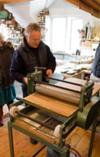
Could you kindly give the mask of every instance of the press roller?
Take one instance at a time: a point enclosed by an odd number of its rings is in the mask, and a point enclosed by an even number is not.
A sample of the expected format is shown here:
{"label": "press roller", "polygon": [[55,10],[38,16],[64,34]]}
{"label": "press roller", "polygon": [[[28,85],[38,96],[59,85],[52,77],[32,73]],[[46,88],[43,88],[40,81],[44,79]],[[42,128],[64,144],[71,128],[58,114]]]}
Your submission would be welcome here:
{"label": "press roller", "polygon": [[[33,73],[28,75],[28,79],[29,81],[28,86],[28,90],[30,94],[30,95],[22,99],[18,102],[14,104],[15,108],[10,112],[11,116],[11,120],[8,125],[9,131],[10,134],[12,127],[16,128],[22,132],[25,133],[39,141],[43,143],[54,150],[59,153],[60,157],[69,157],[70,155],[70,145],[66,146],[67,143],[66,138],[70,133],[76,126],[80,126],[86,129],[88,129],[93,122],[96,118],[99,105],[100,102],[99,97],[96,97],[96,101],[93,100],[92,91],[93,93],[93,87],[94,87],[92,82],[86,82],[88,81],[72,78],[64,81],[60,80],[51,78],[48,79],[48,82],[43,82],[42,79],[42,75],[41,71],[37,71]],[[28,105],[22,109],[17,110],[21,103],[25,103]],[[11,134],[10,137],[10,144],[11,150],[13,153],[10,154],[14,154],[14,151],[12,146],[12,144],[13,146]],[[92,151],[90,148],[89,153],[89,155],[91,151]],[[52,80],[56,82],[52,83]],[[14,155],[11,155],[11,157],[14,157]]]}
{"label": "press roller", "polygon": [[35,86],[37,87],[35,88],[38,93],[43,94],[48,96],[53,97],[57,99],[59,99],[63,101],[69,102],[74,104],[79,105],[80,97],[81,88],[80,87],[80,91],[76,91],[76,94],[75,91],[71,91],[66,89],[61,89],[59,88],[46,85],[39,84]]}

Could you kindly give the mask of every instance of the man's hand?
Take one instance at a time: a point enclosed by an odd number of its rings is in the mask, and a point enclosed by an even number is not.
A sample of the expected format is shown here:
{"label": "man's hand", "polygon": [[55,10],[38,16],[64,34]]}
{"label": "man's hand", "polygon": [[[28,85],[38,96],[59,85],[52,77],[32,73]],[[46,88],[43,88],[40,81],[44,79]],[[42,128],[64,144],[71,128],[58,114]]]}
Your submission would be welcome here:
{"label": "man's hand", "polygon": [[47,69],[46,72],[46,74],[48,77],[52,77],[53,73],[51,69]]}

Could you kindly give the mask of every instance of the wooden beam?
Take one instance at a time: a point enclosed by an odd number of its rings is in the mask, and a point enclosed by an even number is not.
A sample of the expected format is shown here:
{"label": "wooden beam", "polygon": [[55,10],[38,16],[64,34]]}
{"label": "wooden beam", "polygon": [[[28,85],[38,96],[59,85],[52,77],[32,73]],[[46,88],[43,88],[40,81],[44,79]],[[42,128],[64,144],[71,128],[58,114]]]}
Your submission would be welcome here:
{"label": "wooden beam", "polygon": [[2,4],[9,3],[16,3],[30,1],[28,0],[0,0],[0,3],[4,3]]}
{"label": "wooden beam", "polygon": [[80,1],[79,2],[79,8],[87,12],[88,12],[92,15],[98,18],[100,18],[100,11],[96,10],[88,5],[87,5],[84,3]]}
{"label": "wooden beam", "polygon": [[84,3],[80,1],[79,4],[79,8],[87,12],[91,13],[91,15],[96,16],[94,17],[100,18],[100,11],[96,10],[92,7],[88,5],[87,5]]}
{"label": "wooden beam", "polygon": [[71,3],[77,5],[75,6],[79,6],[79,0],[65,0]]}
{"label": "wooden beam", "polygon": [[97,11],[100,11],[100,6],[95,2],[97,1],[91,0],[80,0],[87,5],[88,5]]}
{"label": "wooden beam", "polygon": [[91,8],[79,0],[65,0],[67,1],[77,6],[78,6],[78,8],[82,9],[88,12],[91,12]]}
{"label": "wooden beam", "polygon": [[100,12],[98,12],[94,10],[92,10],[91,14],[96,17],[99,18],[100,18]]}
{"label": "wooden beam", "polygon": [[94,0],[95,1],[100,7],[100,0]]}
{"label": "wooden beam", "polygon": [[66,0],[66,1],[71,3],[77,6],[81,9],[92,14],[94,16],[98,18],[100,18],[100,11],[97,11],[88,5],[87,5],[81,1],[79,0]]}

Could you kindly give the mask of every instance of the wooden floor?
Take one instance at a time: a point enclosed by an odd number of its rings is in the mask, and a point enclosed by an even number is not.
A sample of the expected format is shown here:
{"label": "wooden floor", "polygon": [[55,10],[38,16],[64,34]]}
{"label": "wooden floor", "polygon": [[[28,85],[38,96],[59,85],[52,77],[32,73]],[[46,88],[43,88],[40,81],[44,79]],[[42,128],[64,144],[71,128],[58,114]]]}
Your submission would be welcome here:
{"label": "wooden floor", "polygon": [[[90,139],[91,131],[87,131],[81,128],[77,127],[77,129],[76,127],[68,137],[66,141],[68,143],[76,150],[78,151],[81,156],[82,157],[87,157],[88,155],[88,151]],[[100,157],[100,133],[98,128],[95,138],[94,143],[92,155],[92,157]]]}
{"label": "wooden floor", "polygon": [[[21,132],[17,132],[16,130],[13,131],[14,135],[14,143],[15,153],[15,157],[32,157],[32,156],[34,153],[35,152],[42,146],[40,143],[35,145],[31,144],[30,141],[29,137],[25,136],[26,135],[19,133]],[[8,132],[7,127],[4,127],[0,128],[0,157],[10,157],[9,145],[8,136]],[[46,156],[46,151],[43,152],[42,151],[40,155],[37,155],[37,157],[41,157]]]}

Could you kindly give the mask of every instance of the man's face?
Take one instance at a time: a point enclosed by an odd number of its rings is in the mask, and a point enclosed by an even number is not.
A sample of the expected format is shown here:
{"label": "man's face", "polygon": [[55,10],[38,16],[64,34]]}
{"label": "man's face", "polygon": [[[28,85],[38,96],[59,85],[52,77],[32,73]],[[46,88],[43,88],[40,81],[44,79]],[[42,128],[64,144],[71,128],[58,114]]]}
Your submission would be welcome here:
{"label": "man's face", "polygon": [[35,48],[37,48],[39,46],[41,39],[41,32],[37,31],[33,31],[26,37],[27,43],[28,43],[30,47]]}

